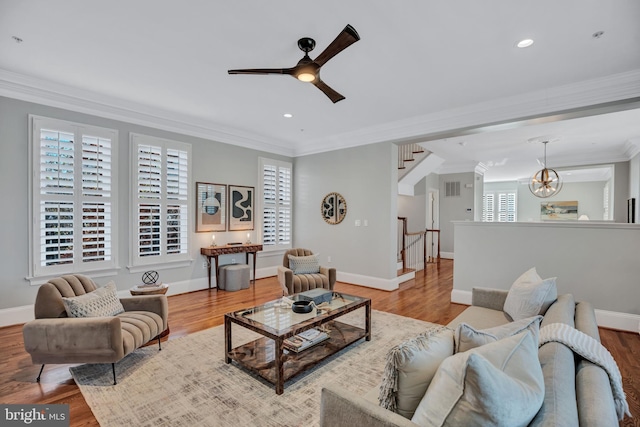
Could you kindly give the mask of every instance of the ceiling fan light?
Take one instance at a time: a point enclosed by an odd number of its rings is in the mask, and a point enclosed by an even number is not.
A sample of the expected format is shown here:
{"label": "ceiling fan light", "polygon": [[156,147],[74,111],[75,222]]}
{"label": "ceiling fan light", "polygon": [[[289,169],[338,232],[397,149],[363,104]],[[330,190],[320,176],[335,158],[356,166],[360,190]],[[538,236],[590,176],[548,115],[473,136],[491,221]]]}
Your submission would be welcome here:
{"label": "ceiling fan light", "polygon": [[296,76],[298,80],[302,81],[303,82],[313,82],[316,78],[315,74],[308,72],[301,72]]}

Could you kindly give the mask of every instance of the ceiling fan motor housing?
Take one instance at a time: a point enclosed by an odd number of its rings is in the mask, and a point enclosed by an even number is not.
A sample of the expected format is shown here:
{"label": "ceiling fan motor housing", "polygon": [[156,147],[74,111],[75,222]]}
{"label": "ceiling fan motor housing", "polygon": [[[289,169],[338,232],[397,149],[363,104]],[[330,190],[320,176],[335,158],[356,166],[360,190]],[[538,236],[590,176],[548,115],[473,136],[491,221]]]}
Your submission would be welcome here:
{"label": "ceiling fan motor housing", "polygon": [[306,53],[310,52],[311,51],[315,48],[315,44],[316,44],[314,39],[307,37],[305,37],[298,40],[298,45],[299,49]]}

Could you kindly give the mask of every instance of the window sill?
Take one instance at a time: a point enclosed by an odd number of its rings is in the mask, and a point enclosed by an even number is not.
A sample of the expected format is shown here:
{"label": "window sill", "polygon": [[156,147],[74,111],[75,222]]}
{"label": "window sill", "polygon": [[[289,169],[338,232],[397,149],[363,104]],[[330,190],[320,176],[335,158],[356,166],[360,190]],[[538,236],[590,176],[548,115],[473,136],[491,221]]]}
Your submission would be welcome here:
{"label": "window sill", "polygon": [[154,263],[139,265],[131,265],[127,266],[130,273],[137,273],[147,271],[151,269],[156,270],[163,270],[176,268],[189,267],[194,260],[192,259],[184,259],[186,260],[167,261],[159,263]]}
{"label": "window sill", "polygon": [[114,268],[95,270],[89,270],[69,272],[25,277],[26,280],[29,281],[31,286],[36,286],[41,285],[49,281],[50,279],[70,274],[81,274],[91,278],[113,276],[117,275],[120,269],[118,266]]}

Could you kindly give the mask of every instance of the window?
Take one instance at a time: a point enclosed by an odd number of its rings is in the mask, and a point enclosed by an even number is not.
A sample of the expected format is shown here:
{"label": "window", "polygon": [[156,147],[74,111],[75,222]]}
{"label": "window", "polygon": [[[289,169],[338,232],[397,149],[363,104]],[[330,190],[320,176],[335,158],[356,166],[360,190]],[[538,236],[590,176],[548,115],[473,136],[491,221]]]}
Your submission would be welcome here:
{"label": "window", "polygon": [[260,158],[261,182],[262,238],[262,243],[265,251],[270,250],[291,248],[292,206],[292,163]]}
{"label": "window", "polygon": [[150,265],[172,267],[189,264],[190,258],[189,250],[190,198],[189,186],[190,178],[191,146],[187,144],[138,134],[131,134],[132,164],[132,196],[133,218],[131,222],[133,241],[132,248],[131,271],[140,271],[145,268],[135,269],[136,266],[146,267]]}
{"label": "window", "polygon": [[482,221],[487,222],[517,222],[517,194],[514,192],[485,192],[483,196],[483,202]]}
{"label": "window", "polygon": [[36,277],[114,269],[116,265],[116,223],[115,218],[117,195],[115,153],[118,137],[118,131],[30,115],[31,127],[32,188],[31,221],[31,274]]}

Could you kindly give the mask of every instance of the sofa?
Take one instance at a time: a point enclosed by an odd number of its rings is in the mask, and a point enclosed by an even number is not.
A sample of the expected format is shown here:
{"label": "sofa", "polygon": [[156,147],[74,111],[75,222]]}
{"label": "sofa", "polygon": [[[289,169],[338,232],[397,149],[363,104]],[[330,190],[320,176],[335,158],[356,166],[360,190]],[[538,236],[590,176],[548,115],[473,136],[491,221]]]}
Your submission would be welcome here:
{"label": "sofa", "polygon": [[[568,347],[556,342],[549,342],[539,347],[538,356],[544,380],[544,398],[542,406],[528,426],[591,426],[598,427],[619,425],[613,396],[607,373],[600,367],[575,355]],[[338,385],[332,384],[322,389],[320,425],[324,427],[349,426],[397,426],[416,427],[412,421],[378,405],[378,388],[362,396],[356,396]],[[446,326],[454,329],[463,322],[478,329],[490,328],[509,323],[511,319],[502,311],[509,291],[475,287],[472,291],[472,305]],[[587,302],[575,302],[571,294],[560,295],[545,312],[540,327],[556,323],[563,323],[569,325],[599,341],[599,335],[593,307]]]}

